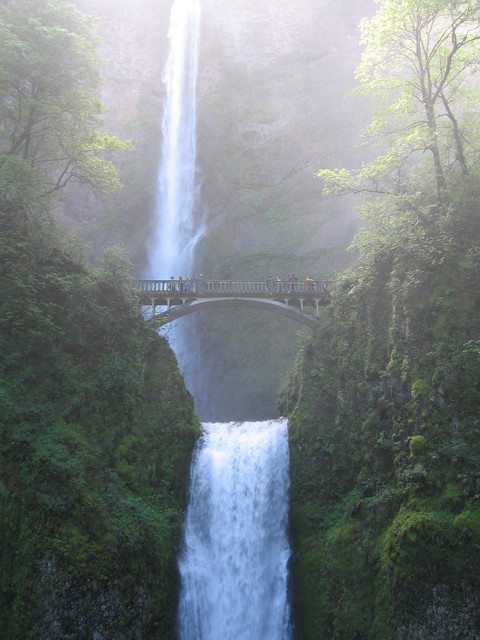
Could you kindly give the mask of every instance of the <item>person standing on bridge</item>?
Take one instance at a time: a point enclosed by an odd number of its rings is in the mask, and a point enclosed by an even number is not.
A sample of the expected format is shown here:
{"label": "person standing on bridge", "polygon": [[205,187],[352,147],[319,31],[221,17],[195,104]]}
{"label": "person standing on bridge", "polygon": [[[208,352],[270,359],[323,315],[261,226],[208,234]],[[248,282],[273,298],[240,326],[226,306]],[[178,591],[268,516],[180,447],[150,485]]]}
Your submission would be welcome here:
{"label": "person standing on bridge", "polygon": [[278,292],[282,292],[283,289],[282,280],[278,275],[276,279],[277,285],[277,290]]}
{"label": "person standing on bridge", "polygon": [[198,277],[198,292],[199,294],[203,294],[204,292],[204,278],[203,274],[200,274]]}
{"label": "person standing on bridge", "polygon": [[267,281],[267,290],[270,295],[273,293],[273,280],[272,276],[268,276]]}

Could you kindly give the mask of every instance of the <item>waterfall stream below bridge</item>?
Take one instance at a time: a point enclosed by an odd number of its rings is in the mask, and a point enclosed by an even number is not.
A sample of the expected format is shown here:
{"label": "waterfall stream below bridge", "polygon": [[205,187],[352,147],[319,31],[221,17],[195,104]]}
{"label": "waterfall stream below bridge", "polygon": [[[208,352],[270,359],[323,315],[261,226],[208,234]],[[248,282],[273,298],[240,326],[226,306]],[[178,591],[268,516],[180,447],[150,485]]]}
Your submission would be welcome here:
{"label": "waterfall stream below bridge", "polygon": [[179,636],[182,640],[288,640],[290,633],[287,587],[290,550],[287,527],[288,517],[289,460],[287,419],[283,419],[261,422],[231,423],[204,423],[202,436],[195,452],[191,470],[190,502],[187,511],[184,544],[179,560],[179,567],[182,584],[178,616]]}

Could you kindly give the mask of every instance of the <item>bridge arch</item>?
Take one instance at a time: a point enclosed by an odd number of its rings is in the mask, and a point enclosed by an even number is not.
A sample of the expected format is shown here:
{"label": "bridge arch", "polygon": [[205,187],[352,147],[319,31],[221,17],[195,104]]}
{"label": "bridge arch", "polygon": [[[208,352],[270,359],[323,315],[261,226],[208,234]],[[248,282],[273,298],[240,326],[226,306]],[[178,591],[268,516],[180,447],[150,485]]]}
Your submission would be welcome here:
{"label": "bridge arch", "polygon": [[149,320],[149,322],[164,325],[177,319],[203,309],[210,308],[218,308],[247,307],[259,309],[266,309],[270,311],[290,318],[312,328],[318,324],[317,318],[298,308],[276,300],[268,300],[252,298],[234,298],[224,297],[222,298],[199,299],[188,301],[183,304],[172,306],[165,311],[154,315]]}

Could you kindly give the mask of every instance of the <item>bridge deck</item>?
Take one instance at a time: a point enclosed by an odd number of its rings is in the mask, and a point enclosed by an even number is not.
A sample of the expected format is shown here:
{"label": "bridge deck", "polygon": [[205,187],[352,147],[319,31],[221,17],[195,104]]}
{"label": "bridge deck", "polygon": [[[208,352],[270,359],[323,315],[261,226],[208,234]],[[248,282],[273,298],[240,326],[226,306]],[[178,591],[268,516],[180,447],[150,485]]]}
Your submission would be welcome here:
{"label": "bridge deck", "polygon": [[263,296],[267,297],[277,293],[291,297],[317,297],[325,295],[328,289],[328,281],[313,281],[278,282],[274,280],[270,281],[241,281],[219,280],[204,280],[200,279],[190,280],[135,280],[132,286],[148,298],[159,296],[171,298],[179,294],[201,296],[209,297],[213,295],[226,296],[249,296],[253,294],[257,297]]}

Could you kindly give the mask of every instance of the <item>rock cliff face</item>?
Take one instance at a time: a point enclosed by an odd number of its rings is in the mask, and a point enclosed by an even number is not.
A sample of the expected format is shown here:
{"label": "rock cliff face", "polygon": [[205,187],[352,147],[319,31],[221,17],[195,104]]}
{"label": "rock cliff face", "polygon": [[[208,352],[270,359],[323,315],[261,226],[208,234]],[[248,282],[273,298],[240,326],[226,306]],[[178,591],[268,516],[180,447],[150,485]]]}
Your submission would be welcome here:
{"label": "rock cliff face", "polygon": [[[321,184],[312,177],[320,166],[352,161],[349,151],[361,125],[365,107],[348,94],[353,85],[353,71],[359,59],[358,24],[371,2],[357,2],[353,11],[350,2],[319,2],[291,0],[280,3],[269,1],[260,4],[247,0],[222,3],[217,0],[207,0],[204,5],[204,21],[199,88],[199,142],[200,164],[204,172],[203,193],[208,219],[208,267],[231,256],[263,252],[301,255],[297,269],[329,271],[324,252],[348,243],[355,223],[350,204],[334,204],[321,196]],[[336,218],[334,225],[329,221],[333,213]]]}
{"label": "rock cliff face", "polygon": [[103,84],[100,97],[107,110],[105,117],[106,127],[123,139],[132,139],[135,151],[115,160],[121,171],[124,188],[118,196],[106,199],[93,196],[91,192],[75,185],[69,188],[68,201],[63,207],[61,213],[69,223],[81,228],[97,252],[103,244],[126,243],[141,271],[147,239],[154,209],[155,186],[161,136],[160,126],[163,96],[162,70],[168,49],[168,27],[171,0],[103,0],[100,4],[94,0],[72,0],[79,10],[98,19],[97,31],[100,41],[99,48],[104,64],[102,71]]}
{"label": "rock cliff face", "polygon": [[[368,106],[350,92],[354,85],[354,70],[359,61],[358,26],[362,17],[373,12],[373,0],[301,0],[265,1],[259,4],[256,0],[203,0],[198,87],[198,160],[201,178],[201,200],[196,214],[206,220],[207,234],[198,252],[196,269],[214,277],[257,278],[294,273],[301,279],[308,275],[325,279],[348,262],[344,251],[358,226],[353,200],[333,200],[321,194],[322,185],[313,175],[321,167],[349,166],[359,161],[351,150],[367,118]],[[109,128],[134,141],[136,151],[123,158],[120,164],[125,187],[118,197],[104,201],[88,199],[78,190],[72,189],[64,213],[75,225],[80,225],[93,244],[126,242],[141,275],[154,213],[156,174],[159,158],[163,93],[161,77],[168,49],[168,27],[171,2],[166,0],[106,0],[99,5],[93,0],[75,0],[78,7],[86,13],[100,16],[98,31],[104,63],[102,100],[110,111],[105,117]],[[233,411],[201,393],[200,413],[218,419],[243,417],[246,404],[250,409],[249,416],[268,417],[275,409],[275,393],[283,371],[295,352],[295,324],[277,326],[277,320],[261,321],[268,335],[255,325],[256,340],[252,336],[252,319],[217,316],[196,321],[204,338],[194,358],[201,362],[202,378],[214,380],[216,398],[238,397],[238,409]],[[262,384],[245,396],[237,392],[250,382],[233,374],[246,364],[259,369]],[[186,380],[197,397],[199,372],[192,369]],[[257,339],[268,352],[267,365],[256,363],[260,349]],[[285,336],[280,347],[271,336],[278,330]],[[212,362],[212,351],[224,354]]]}

